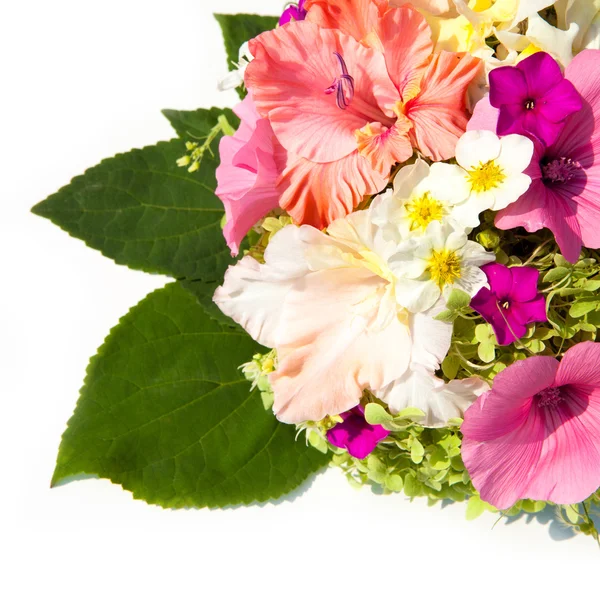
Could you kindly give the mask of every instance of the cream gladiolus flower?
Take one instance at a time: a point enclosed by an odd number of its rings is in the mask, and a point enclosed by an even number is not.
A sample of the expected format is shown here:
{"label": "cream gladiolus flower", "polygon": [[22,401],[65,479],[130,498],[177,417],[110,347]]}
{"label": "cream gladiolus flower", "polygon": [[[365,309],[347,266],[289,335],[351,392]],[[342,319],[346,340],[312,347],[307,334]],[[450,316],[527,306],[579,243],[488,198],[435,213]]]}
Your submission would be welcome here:
{"label": "cream gladiolus flower", "polygon": [[433,307],[431,312],[412,314],[397,301],[398,280],[390,268],[389,257],[396,251],[396,244],[385,240],[380,229],[371,221],[372,210],[354,213],[331,224],[326,234],[310,226],[288,226],[275,234],[266,251],[264,265],[249,256],[228,269],[223,286],[216,291],[214,300],[221,310],[245,328],[259,343],[277,350],[278,364],[270,379],[274,394],[274,411],[280,420],[290,423],[318,420],[345,412],[358,404],[364,390],[386,389],[403,376],[412,363],[434,372],[448,352],[453,325],[433,319],[444,306]]}
{"label": "cream gladiolus flower", "polygon": [[527,191],[531,183],[531,178],[524,173],[531,161],[534,150],[533,142],[525,136],[513,134],[500,138],[491,131],[467,131],[459,140],[456,147],[456,161],[464,171],[464,176],[470,188],[469,200],[455,209],[456,219],[473,227],[479,224],[478,213],[490,209],[496,211],[503,209],[515,201]]}
{"label": "cream gladiolus flower", "polygon": [[447,299],[454,288],[460,290],[472,297],[487,283],[487,279],[480,267],[495,260],[495,255],[486,251],[481,245],[468,239],[464,230],[457,230],[454,223],[442,223],[435,221],[430,224],[422,237],[410,239],[400,244],[397,251],[389,260],[390,268],[398,279],[396,287],[396,296],[398,303],[413,312],[427,311],[437,304],[441,297]]}

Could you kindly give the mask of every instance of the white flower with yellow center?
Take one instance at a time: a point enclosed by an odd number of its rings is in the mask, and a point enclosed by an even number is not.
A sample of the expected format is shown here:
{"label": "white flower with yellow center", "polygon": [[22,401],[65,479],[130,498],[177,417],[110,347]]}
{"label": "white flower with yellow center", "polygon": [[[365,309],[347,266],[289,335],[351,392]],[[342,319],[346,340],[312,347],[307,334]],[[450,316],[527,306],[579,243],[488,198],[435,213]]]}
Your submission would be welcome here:
{"label": "white flower with yellow center", "polygon": [[481,245],[468,239],[464,231],[455,229],[454,224],[434,221],[428,227],[423,237],[410,239],[400,245],[397,252],[389,259],[390,268],[397,278],[395,289],[397,302],[411,312],[427,311],[439,301],[440,297],[447,299],[453,289],[463,290],[472,298],[487,282],[486,276],[480,267],[495,260],[495,255],[486,251]]}
{"label": "white flower with yellow center", "polygon": [[497,211],[507,207],[527,191],[532,179],[524,173],[531,161],[534,150],[533,142],[524,136],[513,134],[500,138],[491,131],[468,131],[458,141],[456,149],[456,161],[464,171],[464,178],[470,189],[469,200],[454,209],[456,220],[474,228],[479,222],[478,214],[489,209]]}
{"label": "white flower with yellow center", "polygon": [[416,163],[401,168],[395,178],[393,190],[377,199],[374,204],[374,222],[383,230],[385,237],[398,243],[409,238],[422,236],[432,222],[445,223],[451,221],[455,222],[458,229],[462,228],[466,230],[479,224],[477,198],[471,195],[471,185],[465,175],[465,171],[460,166],[444,163],[435,163],[430,166],[423,160],[417,159]]}

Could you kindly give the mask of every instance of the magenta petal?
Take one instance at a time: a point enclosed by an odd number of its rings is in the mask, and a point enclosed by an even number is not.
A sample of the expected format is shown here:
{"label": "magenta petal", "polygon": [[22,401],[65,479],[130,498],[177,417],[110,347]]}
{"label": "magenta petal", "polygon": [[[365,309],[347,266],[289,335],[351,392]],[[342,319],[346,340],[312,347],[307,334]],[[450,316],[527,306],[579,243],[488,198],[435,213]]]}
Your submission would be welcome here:
{"label": "magenta petal", "polygon": [[499,67],[491,71],[489,75],[490,85],[489,101],[492,106],[498,108],[507,104],[519,104],[523,105],[528,97],[528,90],[525,76],[519,69],[512,67]]}
{"label": "magenta petal", "polygon": [[366,422],[362,406],[358,406],[348,412],[341,415],[344,421],[337,424],[327,432],[327,439],[333,445],[347,450],[351,456],[362,460],[372,452],[380,441],[388,436],[389,432],[380,425],[372,425]]}
{"label": "magenta petal", "polygon": [[526,302],[535,298],[538,293],[538,288],[539,272],[534,267],[513,267],[509,270],[512,276],[512,288],[510,294],[511,299],[518,302]]}
{"label": "magenta petal", "polygon": [[291,6],[286,9],[283,13],[279,21],[279,25],[282,26],[292,21],[301,21],[305,19],[307,13],[303,8],[304,0],[301,0],[298,6]]}
{"label": "magenta petal", "polygon": [[511,292],[513,285],[512,269],[509,268],[499,263],[490,263],[481,267],[481,268],[487,276],[490,287],[494,294],[499,299],[504,299],[508,298]]}
{"label": "magenta petal", "polygon": [[501,136],[513,133],[517,133],[521,134],[528,130],[525,122],[528,115],[522,104],[505,104],[499,110],[499,115],[496,129],[496,133]]}
{"label": "magenta petal", "polygon": [[516,68],[523,73],[526,81],[529,96],[533,98],[540,98],[546,95],[547,92],[560,84],[563,79],[563,75],[557,61],[552,58],[549,54],[542,52],[537,52],[519,63]]}
{"label": "magenta petal", "polygon": [[[519,123],[521,129],[521,133],[534,136],[540,140],[547,146],[552,145],[558,138],[564,127],[564,122],[554,123],[548,120],[535,109],[530,111],[525,111]],[[512,133],[517,133],[516,128]]]}
{"label": "magenta petal", "polygon": [[534,322],[545,322],[547,319],[545,298],[541,294],[533,300],[526,302],[513,302],[507,311],[510,315],[510,320],[511,326],[513,319],[518,322],[527,325]]}
{"label": "magenta petal", "polygon": [[539,100],[536,106],[537,111],[546,119],[551,122],[556,123],[563,121],[569,116],[582,109],[582,100],[578,92],[570,81],[563,79],[560,83],[549,92],[546,96]]}

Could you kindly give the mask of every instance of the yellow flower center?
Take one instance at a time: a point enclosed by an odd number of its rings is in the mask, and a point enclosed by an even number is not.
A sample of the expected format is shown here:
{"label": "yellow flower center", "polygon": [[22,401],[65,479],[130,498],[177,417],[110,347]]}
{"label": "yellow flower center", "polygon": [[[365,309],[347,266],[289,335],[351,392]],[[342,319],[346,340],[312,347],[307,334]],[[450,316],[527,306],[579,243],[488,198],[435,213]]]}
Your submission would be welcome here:
{"label": "yellow flower center", "polygon": [[503,169],[492,160],[485,163],[481,163],[475,169],[468,171],[467,179],[471,187],[472,191],[479,193],[489,191],[500,186],[506,179]]}
{"label": "yellow flower center", "polygon": [[434,250],[428,262],[428,270],[432,280],[434,280],[441,289],[446,285],[450,285],[461,276],[461,264],[460,257],[453,251],[444,249],[438,252]]}
{"label": "yellow flower center", "polygon": [[410,230],[420,229],[425,230],[432,221],[441,221],[443,217],[444,207],[440,202],[432,198],[429,192],[427,192],[419,198],[415,199],[406,205],[407,215],[411,221]]}

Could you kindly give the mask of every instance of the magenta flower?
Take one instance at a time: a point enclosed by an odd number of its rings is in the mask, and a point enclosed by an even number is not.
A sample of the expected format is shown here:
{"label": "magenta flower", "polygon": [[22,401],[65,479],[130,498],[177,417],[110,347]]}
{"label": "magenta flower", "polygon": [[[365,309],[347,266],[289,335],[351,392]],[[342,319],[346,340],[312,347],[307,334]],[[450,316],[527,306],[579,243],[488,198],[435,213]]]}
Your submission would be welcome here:
{"label": "magenta flower", "polygon": [[560,363],[554,357],[538,356],[516,362],[495,377],[492,389],[480,396],[466,412],[463,426],[462,458],[474,485],[483,500],[502,510],[510,507],[520,499],[542,500],[562,504],[573,504],[584,500],[600,487],[600,343],[583,342],[568,350]]}
{"label": "magenta flower", "polygon": [[490,90],[489,99],[492,106],[500,110],[496,133],[499,135],[516,134],[531,134],[547,145],[553,144],[563,129],[566,118],[582,108],[582,102],[579,94],[571,82],[564,78],[559,65],[549,54],[538,52],[527,58],[515,66],[500,67],[490,72]]}
{"label": "magenta flower", "polygon": [[[539,141],[532,162],[526,173],[533,179],[529,190],[515,202],[498,213],[495,225],[504,230],[521,226],[531,233],[545,227],[552,231],[563,255],[568,261],[575,263],[578,259],[582,245],[591,248],[600,248],[600,50],[585,50],[576,56],[566,69],[565,77],[573,83],[583,99],[583,108],[568,118],[561,134],[554,144],[546,149]],[[467,129],[483,129],[496,130],[499,112],[491,106],[488,99],[483,99],[477,105]]]}
{"label": "magenta flower", "polygon": [[327,439],[334,446],[347,450],[351,456],[359,459],[363,459],[371,453],[380,441],[388,436],[389,432],[380,425],[372,425],[367,422],[364,417],[364,409],[360,404],[352,409],[340,415],[344,419],[342,423],[337,424],[327,432]]}
{"label": "magenta flower", "polygon": [[288,7],[283,13],[279,21],[279,25],[282,26],[292,21],[303,21],[306,17],[307,11],[303,7],[306,0],[299,0],[298,6],[293,4]]}
{"label": "magenta flower", "polygon": [[515,267],[509,268],[498,263],[491,263],[481,267],[488,278],[489,288],[482,288],[472,300],[471,307],[481,315],[493,328],[499,345],[508,345],[523,337],[527,330],[527,325],[534,322],[543,322],[547,320],[545,300],[537,288],[539,273],[534,267]]}

